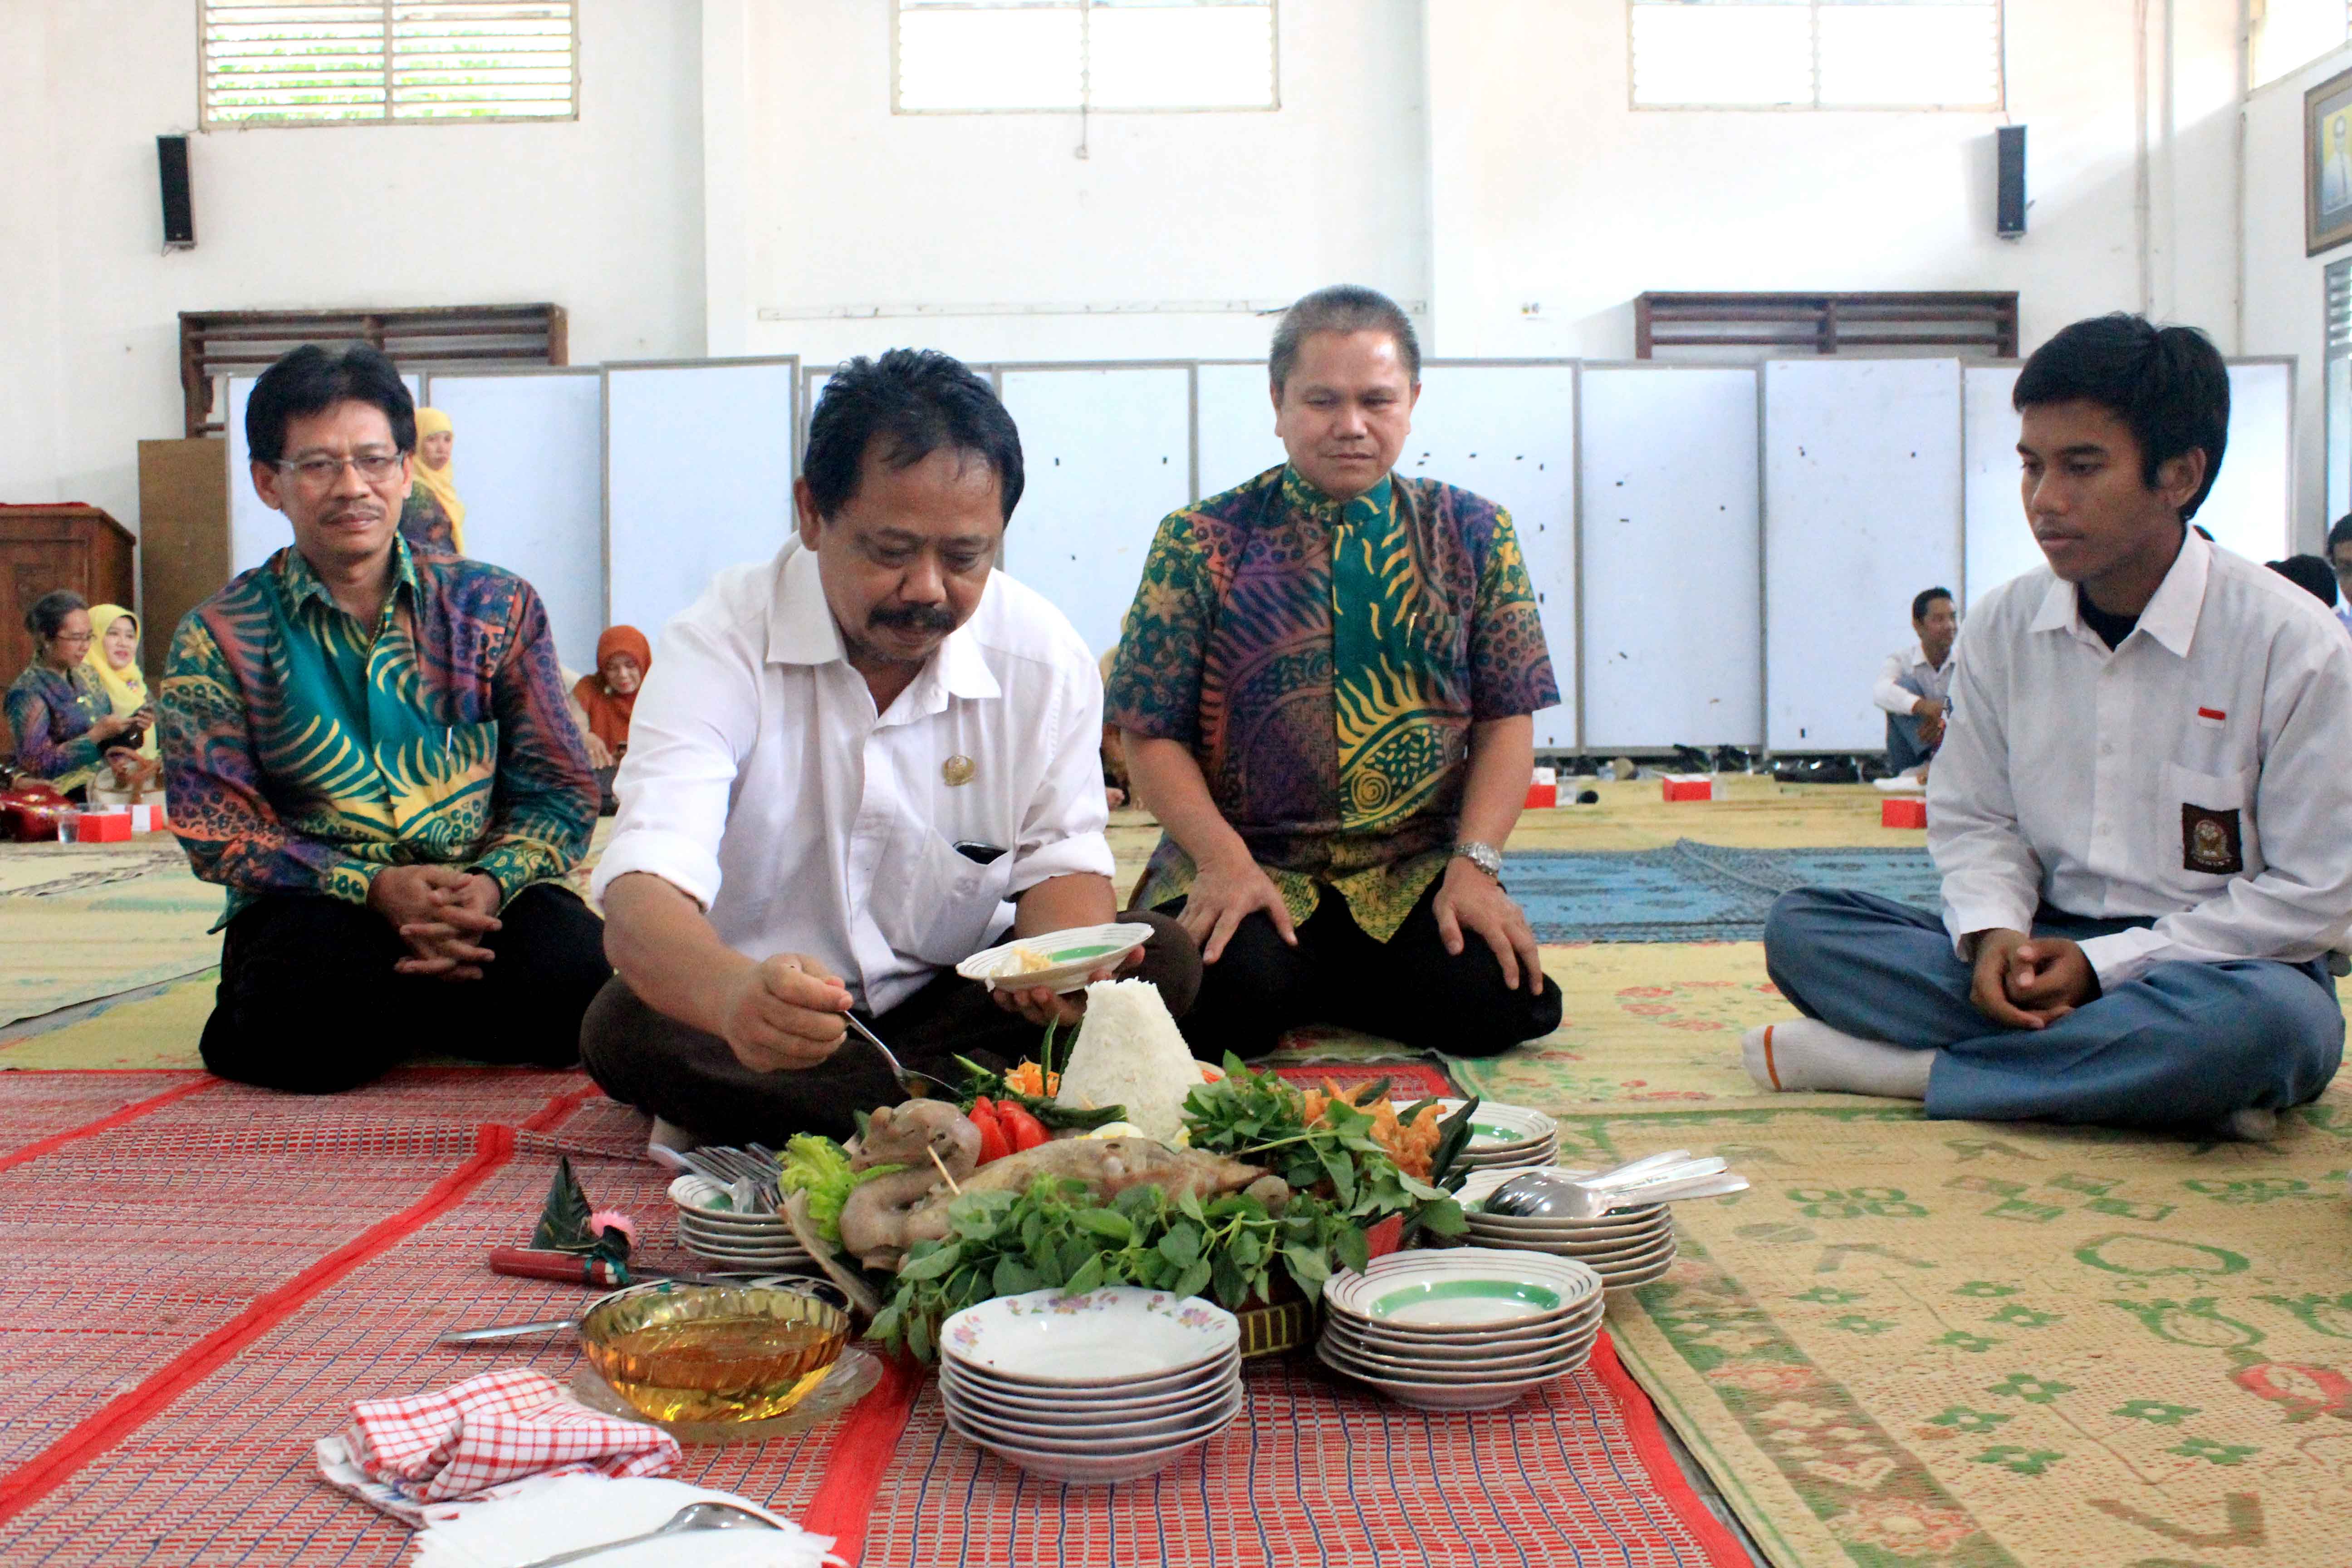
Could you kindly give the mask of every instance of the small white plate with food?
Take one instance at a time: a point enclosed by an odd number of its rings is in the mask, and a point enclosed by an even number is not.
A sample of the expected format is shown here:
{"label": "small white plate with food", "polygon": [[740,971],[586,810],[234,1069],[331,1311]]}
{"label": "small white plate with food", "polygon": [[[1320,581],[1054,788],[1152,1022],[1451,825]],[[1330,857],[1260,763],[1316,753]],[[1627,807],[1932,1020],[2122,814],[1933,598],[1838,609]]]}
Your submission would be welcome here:
{"label": "small white plate with food", "polygon": [[1154,933],[1151,926],[1129,922],[1068,929],[1016,940],[971,955],[956,965],[959,975],[986,984],[992,989],[1026,990],[1044,988],[1059,994],[1083,990],[1090,975],[1106,967],[1116,967],[1126,952],[1148,941]]}

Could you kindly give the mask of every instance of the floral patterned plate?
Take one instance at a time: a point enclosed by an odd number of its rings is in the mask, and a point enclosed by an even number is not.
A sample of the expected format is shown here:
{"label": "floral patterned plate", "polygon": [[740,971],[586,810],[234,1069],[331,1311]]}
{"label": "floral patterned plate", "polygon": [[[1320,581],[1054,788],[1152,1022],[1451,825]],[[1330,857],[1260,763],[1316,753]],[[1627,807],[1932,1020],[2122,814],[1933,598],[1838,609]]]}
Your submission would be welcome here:
{"label": "floral patterned plate", "polygon": [[941,1354],[1003,1382],[1066,1388],[1107,1387],[1181,1372],[1234,1352],[1240,1342],[1240,1328],[1234,1315],[1203,1300],[1121,1285],[1077,1294],[1046,1290],[995,1299],[956,1312],[940,1326]]}

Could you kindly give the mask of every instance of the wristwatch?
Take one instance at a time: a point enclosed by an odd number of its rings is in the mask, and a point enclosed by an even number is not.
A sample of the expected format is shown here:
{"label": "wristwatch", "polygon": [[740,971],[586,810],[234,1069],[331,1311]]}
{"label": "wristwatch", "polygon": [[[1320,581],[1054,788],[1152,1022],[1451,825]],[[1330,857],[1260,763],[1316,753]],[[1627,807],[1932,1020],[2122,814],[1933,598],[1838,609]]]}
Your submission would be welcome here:
{"label": "wristwatch", "polygon": [[1502,865],[1502,854],[1495,847],[1483,842],[1465,840],[1454,844],[1452,856],[1467,859],[1486,875],[1498,880]]}

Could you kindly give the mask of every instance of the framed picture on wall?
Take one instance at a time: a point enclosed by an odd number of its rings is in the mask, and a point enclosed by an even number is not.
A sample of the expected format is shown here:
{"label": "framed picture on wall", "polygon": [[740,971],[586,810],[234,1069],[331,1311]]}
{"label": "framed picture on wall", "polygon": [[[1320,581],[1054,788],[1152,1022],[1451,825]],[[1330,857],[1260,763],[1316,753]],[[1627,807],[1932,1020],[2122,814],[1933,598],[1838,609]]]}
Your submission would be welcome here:
{"label": "framed picture on wall", "polygon": [[2352,69],[2308,89],[2305,96],[2305,141],[2306,255],[2313,255],[2352,240]]}

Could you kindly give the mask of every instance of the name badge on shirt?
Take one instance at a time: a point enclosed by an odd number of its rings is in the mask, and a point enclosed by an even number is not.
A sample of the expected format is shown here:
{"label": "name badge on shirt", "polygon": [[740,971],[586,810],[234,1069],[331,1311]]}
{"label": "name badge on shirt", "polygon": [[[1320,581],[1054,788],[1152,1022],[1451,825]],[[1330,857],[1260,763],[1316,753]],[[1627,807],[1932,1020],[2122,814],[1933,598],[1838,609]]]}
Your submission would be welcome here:
{"label": "name badge on shirt", "polygon": [[2244,871],[2239,808],[2219,810],[2184,803],[2181,807],[2185,869],[2207,874],[2234,875]]}

